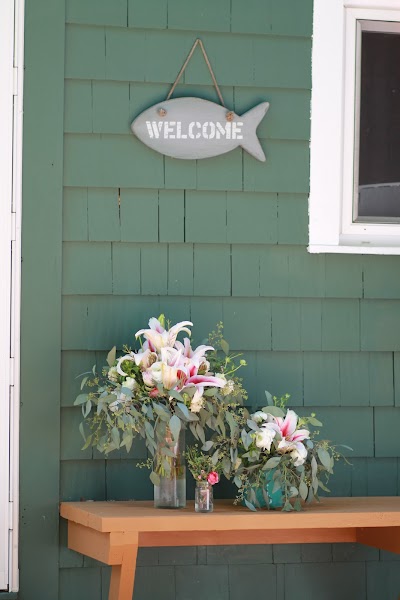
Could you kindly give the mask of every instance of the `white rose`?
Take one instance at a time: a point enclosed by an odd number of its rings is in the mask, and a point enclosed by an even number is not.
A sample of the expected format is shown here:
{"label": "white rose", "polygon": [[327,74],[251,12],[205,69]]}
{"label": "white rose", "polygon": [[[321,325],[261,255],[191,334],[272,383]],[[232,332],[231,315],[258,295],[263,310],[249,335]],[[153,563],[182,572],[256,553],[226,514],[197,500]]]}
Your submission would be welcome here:
{"label": "white rose", "polygon": [[147,371],[148,372],[150,371],[153,382],[157,383],[161,383],[162,379],[162,363],[159,361],[153,364]]}
{"label": "white rose", "polygon": [[269,452],[271,447],[272,442],[276,435],[276,430],[271,427],[269,423],[265,423],[255,434],[256,446]]}
{"label": "white rose", "polygon": [[256,411],[255,413],[251,415],[252,420],[256,422],[258,424],[260,423],[268,420],[268,415],[262,411]]}
{"label": "white rose", "polygon": [[137,383],[135,379],[130,377],[127,377],[124,382],[123,385],[123,387],[130,389],[132,391],[137,387]]}

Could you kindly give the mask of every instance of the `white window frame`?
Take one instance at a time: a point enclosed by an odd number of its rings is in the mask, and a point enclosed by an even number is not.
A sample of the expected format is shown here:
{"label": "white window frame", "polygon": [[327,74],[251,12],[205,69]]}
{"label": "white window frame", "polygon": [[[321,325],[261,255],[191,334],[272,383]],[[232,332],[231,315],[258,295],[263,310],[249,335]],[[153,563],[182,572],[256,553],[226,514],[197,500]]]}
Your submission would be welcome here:
{"label": "white window frame", "polygon": [[400,224],[389,223],[353,222],[354,191],[357,184],[358,155],[359,99],[358,89],[360,62],[360,21],[368,21],[400,23],[400,0],[314,0],[314,18],[312,70],[310,197],[309,202],[309,252],[322,253],[400,254]]}
{"label": "white window frame", "polygon": [[1,277],[0,310],[0,485],[0,591],[18,592],[18,549],[19,469],[19,397],[20,311],[21,249],[22,160],[23,74],[24,7],[23,0],[0,0],[0,199],[0,269]]}

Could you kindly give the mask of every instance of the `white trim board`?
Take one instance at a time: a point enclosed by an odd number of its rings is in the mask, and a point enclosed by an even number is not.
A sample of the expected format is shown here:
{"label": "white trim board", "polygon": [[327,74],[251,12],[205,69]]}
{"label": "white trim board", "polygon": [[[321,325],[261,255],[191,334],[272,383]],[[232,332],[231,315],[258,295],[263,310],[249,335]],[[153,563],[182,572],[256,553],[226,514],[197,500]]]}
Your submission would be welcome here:
{"label": "white trim board", "polygon": [[20,310],[21,236],[22,127],[24,7],[23,0],[0,0],[0,79],[1,83],[0,106],[0,185],[1,192],[0,213],[0,271],[2,280],[0,290],[0,409],[2,417],[0,421],[0,590],[18,591],[18,498],[19,398]]}
{"label": "white trim board", "polygon": [[309,252],[336,252],[388,254],[399,254],[400,242],[400,224],[386,223],[353,223],[353,203],[355,180],[355,161],[357,157],[357,133],[358,111],[357,72],[360,53],[358,30],[362,21],[388,22],[400,23],[400,0],[328,0],[315,0],[312,64],[312,82],[310,166],[309,233]]}

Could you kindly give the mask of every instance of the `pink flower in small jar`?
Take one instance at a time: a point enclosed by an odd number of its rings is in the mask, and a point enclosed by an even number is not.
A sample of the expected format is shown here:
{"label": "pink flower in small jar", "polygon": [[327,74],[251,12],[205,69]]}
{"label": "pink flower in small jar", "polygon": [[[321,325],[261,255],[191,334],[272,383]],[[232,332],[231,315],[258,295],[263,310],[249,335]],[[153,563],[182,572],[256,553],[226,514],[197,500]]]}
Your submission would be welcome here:
{"label": "pink flower in small jar", "polygon": [[207,481],[212,485],[214,485],[219,482],[219,476],[217,472],[213,471],[208,474]]}

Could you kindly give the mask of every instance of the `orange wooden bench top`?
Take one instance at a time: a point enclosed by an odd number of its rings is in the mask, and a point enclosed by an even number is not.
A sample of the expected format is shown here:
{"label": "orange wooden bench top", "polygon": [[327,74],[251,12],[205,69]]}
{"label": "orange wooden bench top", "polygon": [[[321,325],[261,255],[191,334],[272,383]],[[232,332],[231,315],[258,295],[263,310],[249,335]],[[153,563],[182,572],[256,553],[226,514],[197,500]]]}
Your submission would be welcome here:
{"label": "orange wooden bench top", "polygon": [[214,513],[206,514],[195,513],[192,501],[186,508],[177,510],[155,509],[152,502],[133,501],[129,502],[63,502],[60,508],[61,516],[68,520],[68,544],[69,548],[113,566],[110,588],[109,600],[131,600],[132,596],[137,552],[139,546],[168,546],[244,544],[358,542],[394,552],[400,553],[400,497],[323,498],[320,503],[308,504],[302,512],[287,512],[262,510],[254,513],[241,506],[234,506],[231,500],[214,502]]}
{"label": "orange wooden bench top", "polygon": [[295,529],[324,528],[400,526],[400,497],[354,497],[350,498],[323,498],[320,503],[307,504],[303,511],[287,513],[274,510],[261,510],[257,512],[251,512],[246,507],[233,505],[231,500],[215,501],[213,513],[203,514],[194,512],[193,502],[189,502],[185,509],[172,510],[154,508],[152,502],[131,501],[127,502],[78,502],[61,504],[61,516],[67,519],[101,532],[123,531],[158,532],[194,531],[207,529],[216,531],[274,529]]}

